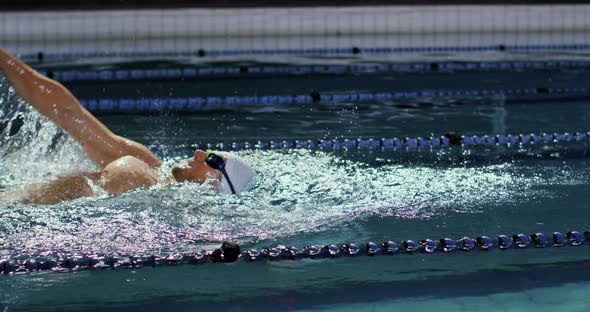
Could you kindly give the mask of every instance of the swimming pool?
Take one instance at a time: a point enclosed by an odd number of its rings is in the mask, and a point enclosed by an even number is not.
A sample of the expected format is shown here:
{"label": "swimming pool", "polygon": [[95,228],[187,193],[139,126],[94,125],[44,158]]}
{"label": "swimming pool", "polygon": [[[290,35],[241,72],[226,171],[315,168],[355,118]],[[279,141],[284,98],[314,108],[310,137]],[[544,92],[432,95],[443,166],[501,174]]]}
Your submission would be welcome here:
{"label": "swimming pool", "polygon": [[[488,236],[579,231],[588,231],[588,140],[576,142],[551,142],[540,144],[497,144],[460,147],[431,148],[310,150],[306,149],[260,149],[236,151],[257,167],[258,180],[255,188],[239,197],[213,193],[205,187],[190,185],[161,186],[113,197],[79,200],[46,207],[0,203],[0,236],[3,257],[38,258],[77,254],[161,256],[214,249],[222,239],[233,239],[246,248],[319,245],[374,242]],[[240,106],[225,104],[188,109],[135,109],[93,108],[101,120],[115,132],[150,146],[166,159],[167,168],[185,157],[190,144],[246,142],[283,142],[383,138],[439,137],[452,130],[468,136],[508,134],[587,132],[589,115],[585,87],[589,79],[585,63],[559,69],[558,65],[514,66],[515,62],[584,61],[585,55],[538,55],[538,61],[514,53],[508,61],[490,57],[489,64],[511,63],[513,67],[473,68],[460,61],[445,61],[446,57],[423,57],[425,67],[330,73],[304,73],[279,70],[257,75],[251,67],[333,66],[333,60],[295,58],[279,64],[246,59],[196,64],[197,68],[217,68],[217,76],[134,79],[64,79],[64,83],[87,104],[93,99],[112,99],[133,98],[258,97]],[[210,309],[237,310],[296,310],[319,309],[344,310],[389,310],[398,308],[455,310],[588,310],[588,243],[575,247],[425,253],[311,259],[307,258],[290,261],[240,261],[230,264],[168,265],[126,269],[81,270],[67,273],[45,272],[0,277],[0,301],[5,310],[179,310]],[[8,126],[1,137],[0,185],[7,189],[60,172],[91,169],[91,164],[72,140],[17,100],[2,81],[3,122],[22,114],[23,126],[11,136]],[[48,65],[39,69],[47,71],[92,71],[191,67],[195,64],[150,61],[146,62]],[[416,64],[408,62],[357,57],[338,59],[336,66]],[[262,104],[260,98],[299,95],[309,96],[310,101]],[[350,94],[374,95],[369,99],[351,98]],[[237,74],[227,68],[249,68]],[[374,97],[390,91],[390,98]],[[340,101],[333,94],[349,94]],[[571,90],[552,94],[549,89]]]}

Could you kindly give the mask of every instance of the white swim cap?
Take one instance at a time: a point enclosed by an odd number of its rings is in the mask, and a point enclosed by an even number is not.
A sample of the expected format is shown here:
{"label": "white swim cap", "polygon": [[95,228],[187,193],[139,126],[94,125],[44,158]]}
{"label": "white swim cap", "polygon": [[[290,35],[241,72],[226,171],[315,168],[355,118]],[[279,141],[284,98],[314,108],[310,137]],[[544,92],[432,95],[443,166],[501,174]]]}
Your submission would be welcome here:
{"label": "white swim cap", "polygon": [[[253,168],[242,158],[238,156],[232,154],[224,153],[217,153],[226,157],[225,164],[225,170],[231,182],[236,193],[237,194],[247,189],[247,188],[254,180],[255,176],[255,172]],[[227,180],[224,175],[219,186],[219,191],[222,192],[231,194],[232,193],[231,189]]]}

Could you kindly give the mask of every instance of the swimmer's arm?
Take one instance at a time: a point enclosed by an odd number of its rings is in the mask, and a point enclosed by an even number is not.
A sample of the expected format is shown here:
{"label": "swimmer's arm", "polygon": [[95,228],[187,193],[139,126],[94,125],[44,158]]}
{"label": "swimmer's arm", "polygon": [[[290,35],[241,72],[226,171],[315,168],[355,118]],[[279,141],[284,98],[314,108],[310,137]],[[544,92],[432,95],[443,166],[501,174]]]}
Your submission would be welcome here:
{"label": "swimmer's arm", "polygon": [[113,161],[123,156],[129,155],[141,159],[151,167],[157,167],[161,165],[161,160],[146,147],[136,142],[118,136],[113,133],[82,106],[73,94],[62,85],[55,81],[39,74],[30,67],[0,47],[0,69],[4,73],[20,97],[29,103],[41,113],[60,126],[81,144],[86,153],[101,169]]}
{"label": "swimmer's arm", "polygon": [[100,173],[85,173],[85,174],[62,176],[52,181],[45,181],[29,184],[20,191],[13,191],[14,196],[11,201],[29,204],[38,204],[49,205],[72,200],[83,197],[92,197],[97,195],[90,185],[97,181],[100,177]]}

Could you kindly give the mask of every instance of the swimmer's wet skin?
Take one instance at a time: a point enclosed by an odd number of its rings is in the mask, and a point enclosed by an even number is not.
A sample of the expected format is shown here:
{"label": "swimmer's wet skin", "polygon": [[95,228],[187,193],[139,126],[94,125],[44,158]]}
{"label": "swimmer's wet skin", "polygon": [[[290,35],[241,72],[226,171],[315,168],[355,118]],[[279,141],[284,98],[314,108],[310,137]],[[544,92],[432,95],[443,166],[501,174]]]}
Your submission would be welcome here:
{"label": "swimmer's wet skin", "polygon": [[251,166],[238,156],[231,154],[217,154],[196,150],[186,166],[177,165],[173,168],[172,176],[161,177],[157,170],[163,163],[156,155],[143,145],[114,134],[83,107],[74,95],[61,84],[39,74],[26,64],[0,47],[0,69],[8,79],[20,97],[40,112],[62,128],[80,144],[90,159],[102,170],[100,171],[60,177],[54,180],[33,184],[14,194],[0,196],[0,200],[9,201],[18,201],[35,204],[52,204],[81,197],[98,196],[92,187],[99,187],[111,195],[117,195],[141,187],[150,187],[159,183],[184,182],[209,183],[220,192],[238,194],[247,188],[255,174]]}

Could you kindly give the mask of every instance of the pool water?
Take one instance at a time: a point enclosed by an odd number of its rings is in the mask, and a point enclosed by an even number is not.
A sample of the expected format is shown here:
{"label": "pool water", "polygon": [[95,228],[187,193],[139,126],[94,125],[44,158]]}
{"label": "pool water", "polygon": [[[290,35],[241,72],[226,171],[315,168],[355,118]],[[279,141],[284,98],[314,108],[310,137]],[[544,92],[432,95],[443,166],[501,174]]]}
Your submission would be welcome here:
{"label": "pool water", "polygon": [[[587,195],[590,190],[588,147],[584,142],[526,146],[482,147],[403,151],[358,151],[258,150],[237,152],[257,168],[257,185],[240,196],[213,193],[207,186],[181,184],[142,189],[115,197],[85,198],[48,207],[0,203],[0,252],[4,258],[78,253],[163,255],[217,248],[221,240],[232,239],[246,248],[261,248],[281,244],[300,247],[305,245],[393,240],[453,237],[488,235],[546,232],[590,229]],[[386,310],[410,308],[419,311],[497,310],[588,311],[590,246],[573,247],[442,254],[400,254],[395,256],[248,262],[62,273],[47,272],[0,277],[0,306],[7,310],[99,310],[103,311],[220,309],[225,310]],[[116,133],[153,147],[202,143],[288,140],[438,136],[452,130],[469,135],[588,131],[589,112],[585,98],[549,98],[541,96],[517,100],[504,96],[449,98],[419,98],[414,100],[353,103],[317,103],[299,106],[258,106],[178,114],[98,114],[99,119]],[[453,72],[435,73],[259,77],[255,79],[168,80],[113,82],[70,82],[66,84],[79,98],[105,97],[282,94],[347,90],[377,91],[389,88],[408,89],[499,87],[580,86],[590,81],[586,69],[544,71],[532,70],[468,73]],[[61,173],[96,169],[68,136],[15,97],[2,77],[0,121],[7,122],[20,115],[24,125],[13,134],[6,127],[0,139],[0,186],[8,190]],[[190,155],[175,150],[160,148],[164,172]],[[168,66],[163,62],[154,61],[132,66]],[[125,68],[130,64],[108,64]]]}

